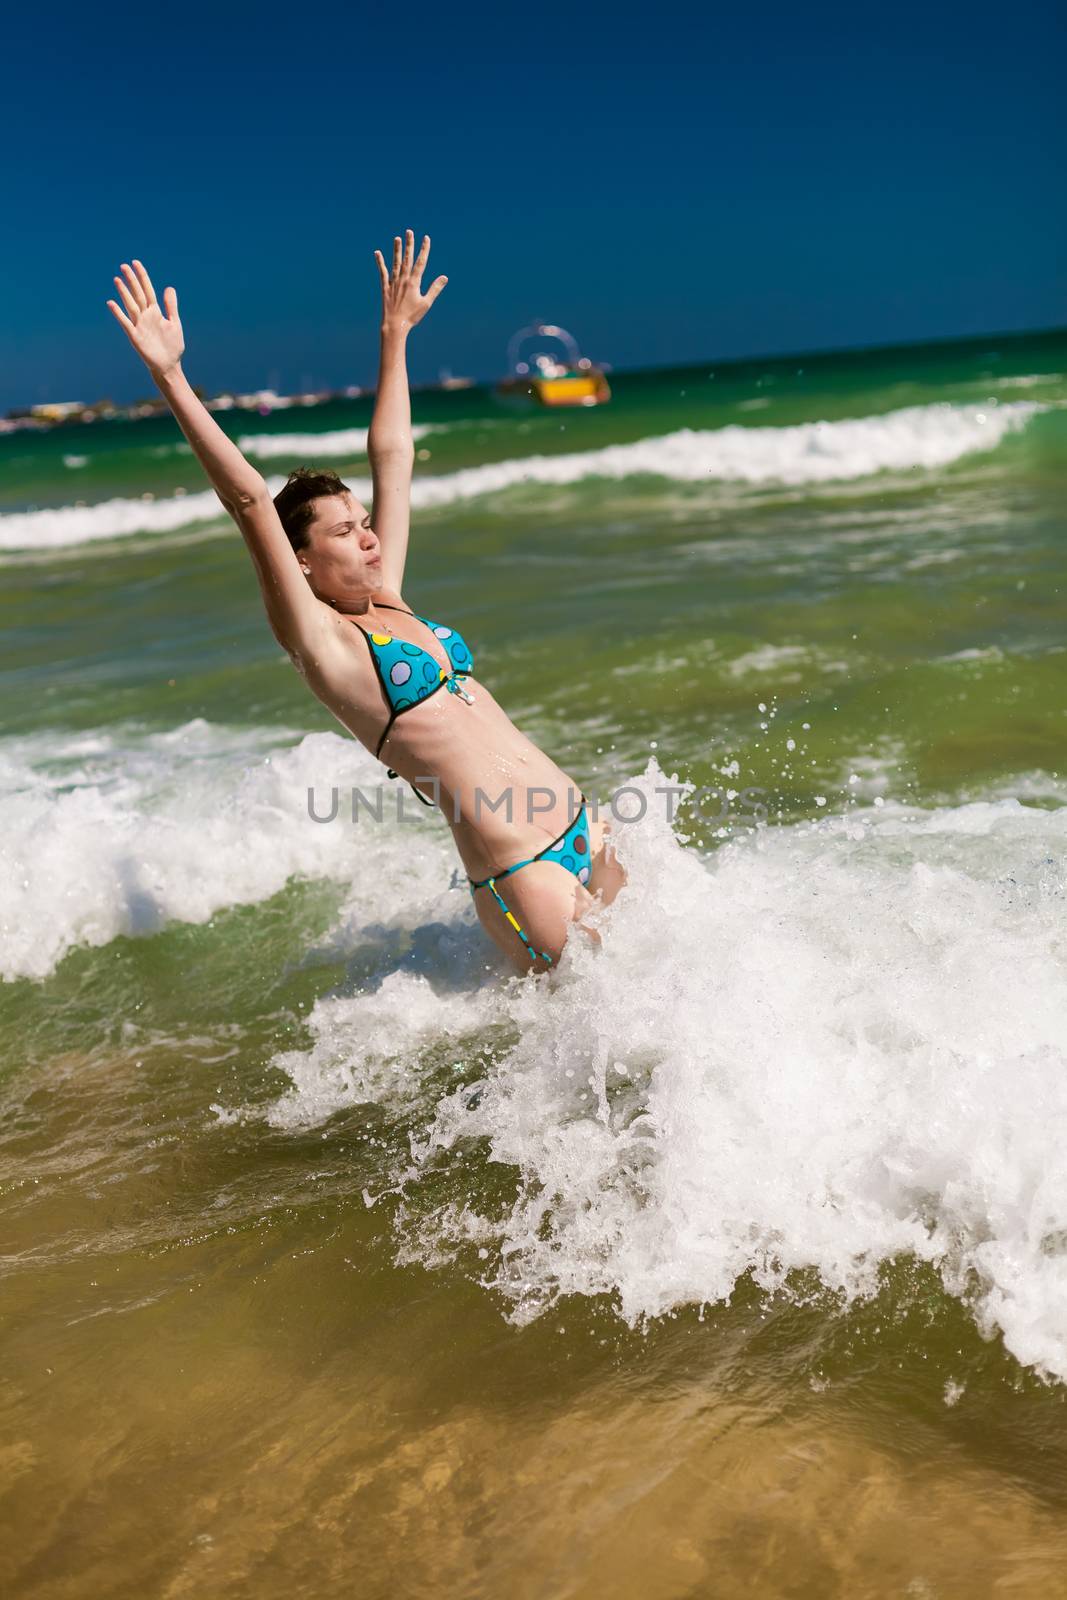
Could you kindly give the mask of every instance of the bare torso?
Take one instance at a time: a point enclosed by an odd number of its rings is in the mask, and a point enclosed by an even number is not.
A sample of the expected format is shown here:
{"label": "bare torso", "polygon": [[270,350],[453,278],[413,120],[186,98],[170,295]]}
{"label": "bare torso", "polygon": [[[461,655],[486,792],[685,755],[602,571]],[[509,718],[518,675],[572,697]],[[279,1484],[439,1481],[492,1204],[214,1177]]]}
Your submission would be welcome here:
{"label": "bare torso", "polygon": [[[517,728],[484,684],[471,674],[462,680],[472,703],[442,688],[395,719],[379,758],[433,800],[439,797],[429,778],[437,778],[441,811],[450,825],[461,860],[469,876],[480,880],[541,849],[567,827],[580,807],[581,786]],[[372,612],[350,619],[324,605],[325,642],[317,661],[293,659],[315,695],[372,754],[390,715],[365,640],[359,637],[359,627],[387,629],[394,637],[416,643],[450,673],[452,666],[439,641],[425,625],[404,610]],[[399,597],[389,593],[388,604],[403,605]],[[604,823],[595,827],[594,852]]]}
{"label": "bare torso", "polygon": [[[578,816],[581,787],[514,725],[488,689],[471,674],[462,679],[471,703],[442,686],[423,701],[397,715],[378,758],[439,803],[468,876],[480,882],[544,850]],[[384,607],[401,607],[347,617],[323,602],[321,644],[306,653],[288,652],[314,694],[372,754],[391,715],[366,639],[359,636],[359,626],[416,644],[450,674],[452,665],[434,632],[412,614],[399,595],[388,590],[376,597]],[[584,885],[555,861],[541,860],[506,878],[507,904],[533,947],[558,960],[575,921],[596,941],[600,936],[582,920],[596,901],[609,905],[625,882],[625,874],[611,846],[612,821],[589,816],[589,877]],[[531,960],[526,946],[506,921],[493,893],[486,887],[473,897],[482,926],[509,961],[523,971]]]}

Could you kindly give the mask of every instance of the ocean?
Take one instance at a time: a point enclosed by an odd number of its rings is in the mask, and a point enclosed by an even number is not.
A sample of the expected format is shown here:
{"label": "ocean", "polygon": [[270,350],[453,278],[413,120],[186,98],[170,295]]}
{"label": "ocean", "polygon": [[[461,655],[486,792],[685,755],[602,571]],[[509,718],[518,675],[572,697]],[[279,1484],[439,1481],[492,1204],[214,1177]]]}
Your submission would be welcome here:
{"label": "ocean", "polygon": [[[1067,332],[938,344],[613,374],[609,405],[564,413],[514,410],[487,388],[413,395],[418,454],[405,597],[416,610],[460,626],[486,682],[517,724],[614,813],[629,885],[600,916],[602,947],[570,945],[554,975],[517,978],[480,931],[443,818],[416,805],[381,824],[343,801],[384,772],[312,697],[268,631],[248,555],[169,417],[0,437],[0,980],[0,1585],[10,1597],[441,1597],[573,1600],[1063,1594],[1067,1521]],[[369,399],[219,418],[273,485],[298,463],[330,465],[366,498]]]}

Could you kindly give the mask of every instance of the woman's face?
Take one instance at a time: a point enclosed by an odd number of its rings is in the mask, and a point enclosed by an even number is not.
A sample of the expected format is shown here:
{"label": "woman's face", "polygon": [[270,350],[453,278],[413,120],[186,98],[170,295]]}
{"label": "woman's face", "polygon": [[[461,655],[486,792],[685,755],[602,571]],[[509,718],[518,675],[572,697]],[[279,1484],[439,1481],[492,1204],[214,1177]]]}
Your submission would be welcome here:
{"label": "woman's face", "polygon": [[299,561],[317,595],[326,601],[353,602],[370,598],[384,586],[379,542],[370,525],[370,513],[349,491],[339,495],[322,497],[314,501],[314,517],[307,530],[305,546],[298,553]]}

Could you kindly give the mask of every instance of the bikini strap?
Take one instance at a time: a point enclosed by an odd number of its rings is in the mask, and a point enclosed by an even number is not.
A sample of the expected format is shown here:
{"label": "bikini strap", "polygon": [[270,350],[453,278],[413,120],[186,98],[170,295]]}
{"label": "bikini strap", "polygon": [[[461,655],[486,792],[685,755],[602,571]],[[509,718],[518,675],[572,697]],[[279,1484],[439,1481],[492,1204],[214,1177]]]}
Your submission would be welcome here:
{"label": "bikini strap", "polygon": [[[537,952],[519,923],[502,898],[496,888],[494,878],[489,878],[482,884],[472,886],[472,893],[474,887],[488,886],[504,913],[507,920],[521,939],[534,961],[541,958],[547,961],[550,965],[554,964],[552,958],[548,952]],[[524,865],[530,863],[520,863]]]}
{"label": "bikini strap", "polygon": [[583,811],[588,805],[587,797],[581,792],[581,804],[577,812],[563,832],[532,857],[514,864],[496,873],[491,877],[476,883],[472,880],[469,880],[474,888],[491,885],[495,879],[505,877],[528,865],[538,861],[563,840],[580,819]]}
{"label": "bikini strap", "polygon": [[491,887],[496,878],[505,878],[525,866],[533,863],[536,858],[529,858],[502,870],[490,877],[477,883],[473,883],[473,888],[479,888],[487,885]]}
{"label": "bikini strap", "polygon": [[[373,648],[369,633],[358,623],[354,623],[365,640],[387,703],[390,707],[390,715],[378,742],[375,753],[376,759],[380,758],[381,749],[399,712],[391,707],[388,691],[377,656]],[[413,791],[424,805],[435,809],[433,801],[428,799],[411,783]],[[396,778],[400,775],[390,768],[387,774],[389,778]]]}
{"label": "bikini strap", "polygon": [[[411,787],[416,796],[422,803],[428,807],[436,809],[435,802],[426,798],[417,788],[414,784],[409,782],[409,787]],[[390,768],[387,772],[388,779],[398,779],[400,775],[395,770]]]}

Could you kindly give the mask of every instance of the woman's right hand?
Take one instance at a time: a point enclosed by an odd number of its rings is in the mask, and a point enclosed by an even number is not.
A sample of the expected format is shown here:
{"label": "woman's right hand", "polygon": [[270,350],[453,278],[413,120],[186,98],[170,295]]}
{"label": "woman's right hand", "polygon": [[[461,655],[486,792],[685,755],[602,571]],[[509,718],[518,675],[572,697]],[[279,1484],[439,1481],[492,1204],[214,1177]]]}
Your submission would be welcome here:
{"label": "woman's right hand", "polygon": [[171,286],[164,290],[165,315],[158,303],[149,275],[141,262],[135,259],[132,266],[122,263],[125,281],[117,276],[114,281],[122,298],[125,312],[112,300],[107,301],[107,305],[123,328],[134,348],[144,361],[155,380],[163,377],[178,367],[184,350],[184,337],[178,314],[176,291]]}
{"label": "woman's right hand", "polygon": [[396,326],[408,329],[419,323],[448,282],[447,276],[437,277],[424,294],[420,287],[430,249],[430,237],[424,235],[419,255],[415,258],[413,230],[407,229],[403,246],[399,235],[394,238],[393,268],[391,277],[380,250],[374,251],[380,274],[383,302],[383,327]]}

